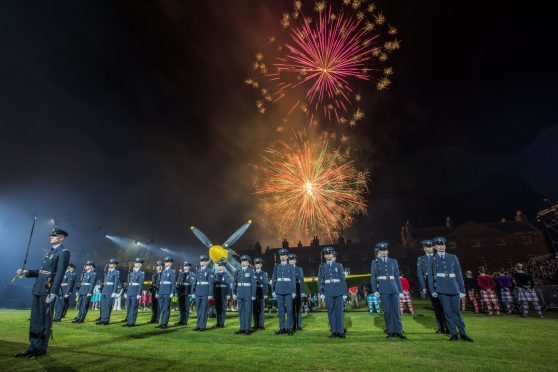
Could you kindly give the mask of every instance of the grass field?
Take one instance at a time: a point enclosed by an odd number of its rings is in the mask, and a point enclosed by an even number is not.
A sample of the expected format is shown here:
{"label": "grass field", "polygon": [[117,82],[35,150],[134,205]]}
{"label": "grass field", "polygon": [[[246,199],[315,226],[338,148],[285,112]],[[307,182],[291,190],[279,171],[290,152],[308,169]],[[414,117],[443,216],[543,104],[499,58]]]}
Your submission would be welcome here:
{"label": "grass field", "polygon": [[[13,353],[26,349],[28,333],[28,310],[0,310],[0,371],[53,370],[165,370],[169,369],[205,371],[210,370],[294,370],[320,371],[333,370],[358,371],[407,369],[432,371],[436,369],[497,371],[522,370],[558,370],[558,313],[548,313],[543,321],[535,317],[523,318],[516,315],[495,317],[465,313],[469,336],[474,337],[475,343],[449,342],[446,335],[435,335],[434,315],[425,302],[415,301],[417,316],[403,315],[403,324],[408,340],[386,340],[383,330],[383,318],[363,311],[347,312],[345,316],[347,339],[328,339],[327,315],[321,311],[304,317],[304,330],[292,336],[272,334],[278,326],[277,316],[268,316],[265,329],[249,336],[232,334],[239,324],[235,314],[231,314],[224,329],[212,329],[202,333],[192,332],[195,317],[190,319],[190,325],[159,330],[147,323],[149,312],[140,313],[137,327],[131,329],[120,327],[125,312],[113,312],[113,324],[106,326],[94,325],[98,312],[90,311],[85,324],[71,324],[75,312],[71,311],[63,322],[54,324],[54,339],[50,343],[48,355],[34,360],[14,358]],[[170,324],[174,324],[178,314],[173,312]],[[209,327],[216,321],[210,318]]]}

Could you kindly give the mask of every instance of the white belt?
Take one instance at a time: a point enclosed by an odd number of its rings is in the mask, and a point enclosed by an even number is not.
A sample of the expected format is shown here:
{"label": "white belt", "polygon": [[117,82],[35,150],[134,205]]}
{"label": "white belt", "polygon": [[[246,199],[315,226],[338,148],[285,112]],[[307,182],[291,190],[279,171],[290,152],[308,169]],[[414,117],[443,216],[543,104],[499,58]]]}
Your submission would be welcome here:
{"label": "white belt", "polygon": [[340,279],[326,279],[324,282],[327,284],[332,283],[336,283],[340,282]]}
{"label": "white belt", "polygon": [[437,273],[436,276],[439,277],[450,277],[455,278],[456,276],[456,274],[452,273]]}
{"label": "white belt", "polygon": [[202,282],[197,282],[198,285],[209,285],[209,282],[204,281]]}
{"label": "white belt", "polygon": [[42,274],[47,274],[47,275],[52,273],[49,271],[40,270],[39,273]]}
{"label": "white belt", "polygon": [[389,276],[390,275],[386,276],[378,276],[377,279],[380,280],[389,280],[394,279],[394,276]]}
{"label": "white belt", "polygon": [[179,283],[179,285],[184,286],[190,286],[190,283]]}
{"label": "white belt", "polygon": [[223,288],[227,288],[229,286],[222,284],[216,286]]}
{"label": "white belt", "polygon": [[263,288],[264,285],[263,284],[259,284],[256,286],[261,287]]}
{"label": "white belt", "polygon": [[68,283],[62,283],[61,286],[68,286]]}
{"label": "white belt", "polygon": [[281,281],[285,282],[289,282],[292,280],[289,278],[278,278],[275,280],[281,282]]}
{"label": "white belt", "polygon": [[91,285],[91,283],[82,283],[82,285]]}
{"label": "white belt", "polygon": [[172,282],[170,281],[162,281],[161,284],[168,285],[168,284],[172,284]]}
{"label": "white belt", "polygon": [[246,287],[251,286],[251,283],[238,283],[238,286],[244,286]]}
{"label": "white belt", "polygon": [[108,285],[112,285],[115,283],[113,282],[107,282],[104,284]]}
{"label": "white belt", "polygon": [[139,283],[130,283],[131,286],[138,286],[141,284]]}

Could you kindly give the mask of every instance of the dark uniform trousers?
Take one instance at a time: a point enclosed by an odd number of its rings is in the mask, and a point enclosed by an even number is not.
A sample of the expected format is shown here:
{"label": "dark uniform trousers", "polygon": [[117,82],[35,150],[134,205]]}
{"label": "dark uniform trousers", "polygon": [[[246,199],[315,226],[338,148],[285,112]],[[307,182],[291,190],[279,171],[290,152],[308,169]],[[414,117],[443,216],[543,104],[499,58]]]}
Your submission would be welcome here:
{"label": "dark uniform trousers", "polygon": [[447,327],[452,335],[455,335],[455,330],[457,329],[460,335],[466,335],[465,323],[460,313],[460,298],[459,294],[448,294],[438,293],[440,302],[443,309],[444,314],[447,325]]}
{"label": "dark uniform trousers", "polygon": [[207,324],[208,314],[208,296],[196,296],[196,301],[197,323],[197,328],[201,329],[205,329]]}
{"label": "dark uniform trousers", "polygon": [[77,319],[81,321],[83,321],[85,318],[89,309],[89,305],[91,297],[86,295],[79,295],[78,300],[78,315]]}
{"label": "dark uniform trousers", "polygon": [[30,345],[29,350],[38,351],[46,350],[47,348],[51,332],[52,317],[52,313],[54,310],[54,303],[46,304],[46,295],[33,295],[31,313],[29,339]]}
{"label": "dark uniform trousers", "polygon": [[62,296],[57,296],[55,303],[54,310],[55,308],[55,314],[54,318],[55,320],[59,320],[65,317],[69,303],[69,298],[65,298],[64,295],[60,295]]}
{"label": "dark uniform trousers", "polygon": [[430,300],[435,314],[438,328],[438,330],[445,333],[449,331],[447,327],[444,313],[440,300],[440,298],[434,298],[431,293],[427,288],[426,295]]}
{"label": "dark uniform trousers", "polygon": [[165,325],[167,325],[170,317],[170,295],[166,294],[162,295],[159,295],[158,304],[158,312],[160,315],[160,324]]}
{"label": "dark uniform trousers", "polygon": [[256,299],[253,303],[253,313],[254,325],[257,327],[265,327],[265,302],[263,290],[263,286],[260,288],[258,284]]}
{"label": "dark uniform trousers", "polygon": [[[215,306],[217,318],[217,324],[221,324],[224,325],[226,317],[227,303],[226,295],[224,295],[216,291],[214,299],[215,299]],[[240,307],[239,310],[240,312]]]}
{"label": "dark uniform trousers", "polygon": [[128,296],[126,303],[127,315],[126,319],[126,323],[129,325],[135,325],[137,317],[139,304],[139,301],[136,296]]}
{"label": "dark uniform trousers", "polygon": [[380,294],[380,299],[384,309],[384,317],[386,326],[389,334],[393,333],[402,334],[402,325],[400,315],[400,301],[398,293],[392,294]]}
{"label": "dark uniform trousers", "polygon": [[189,302],[189,295],[187,294],[180,294],[179,292],[178,297],[178,302],[180,314],[179,321],[180,322],[188,323],[190,311]]}
{"label": "dark uniform trousers", "polygon": [[344,300],[342,295],[337,296],[326,296],[325,300],[327,309],[328,317],[330,328],[332,333],[344,333],[344,323],[343,319],[344,305]]}
{"label": "dark uniform trousers", "polygon": [[297,294],[296,298],[292,300],[293,306],[293,328],[300,327],[302,327],[302,299],[300,287],[301,284],[297,282],[296,287],[296,294]]}
{"label": "dark uniform trousers", "polygon": [[[276,294],[279,321],[280,325],[280,329],[293,329],[293,303],[292,294],[290,293],[288,294]],[[285,320],[285,314],[286,316],[286,323]]]}

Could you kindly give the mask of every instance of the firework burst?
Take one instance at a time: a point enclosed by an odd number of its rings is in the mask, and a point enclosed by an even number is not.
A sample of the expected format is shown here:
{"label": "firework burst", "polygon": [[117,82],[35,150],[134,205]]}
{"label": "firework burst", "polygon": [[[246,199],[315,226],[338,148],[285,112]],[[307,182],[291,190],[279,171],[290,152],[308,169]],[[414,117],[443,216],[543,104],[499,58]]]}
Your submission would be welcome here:
{"label": "firework burst", "polygon": [[367,209],[366,197],[369,176],[367,171],[359,171],[351,159],[351,151],[333,147],[328,135],[324,134],[316,139],[306,139],[304,135],[298,135],[292,143],[281,141],[266,150],[261,163],[258,167],[259,173],[256,183],[255,195],[259,197],[260,205],[278,234],[296,231],[306,236],[317,234],[333,240],[335,234],[351,226],[355,215],[365,214]]}
{"label": "firework burst", "polygon": [[[324,1],[312,2],[307,8],[309,15],[303,12],[303,2],[295,0],[292,13],[284,12],[280,22],[285,30],[285,34],[270,38],[270,48],[266,53],[258,52],[253,63],[253,69],[259,76],[258,80],[267,87],[265,100],[267,105],[280,101],[286,102],[286,117],[298,110],[304,112],[312,124],[318,119],[343,123],[351,121],[356,124],[354,117],[363,116],[359,103],[354,97],[361,97],[362,93],[356,91],[360,86],[359,82],[373,81],[379,91],[385,89],[389,86],[393,70],[385,65],[389,55],[400,47],[400,42],[396,37],[398,29],[389,25],[383,13],[377,9],[375,5],[364,0],[346,1]],[[338,3],[335,12],[334,3]],[[390,70],[390,74],[383,73]]]}

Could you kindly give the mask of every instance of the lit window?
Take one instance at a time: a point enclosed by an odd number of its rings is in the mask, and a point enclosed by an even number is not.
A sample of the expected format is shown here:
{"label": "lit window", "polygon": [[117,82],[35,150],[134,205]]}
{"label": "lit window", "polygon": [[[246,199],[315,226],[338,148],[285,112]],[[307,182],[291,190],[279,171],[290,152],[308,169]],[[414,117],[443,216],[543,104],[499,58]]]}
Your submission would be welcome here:
{"label": "lit window", "polygon": [[486,261],[484,257],[478,257],[477,259],[477,263],[478,269],[482,269],[481,268],[485,269],[487,268]]}
{"label": "lit window", "polygon": [[522,236],[520,239],[521,244],[524,245],[531,245],[531,241],[530,237],[526,236]]}
{"label": "lit window", "polygon": [[479,248],[481,245],[479,240],[472,240],[472,246],[475,248]]}
{"label": "lit window", "polygon": [[448,242],[448,247],[452,249],[455,249],[456,247],[456,242],[452,241]]}
{"label": "lit window", "polygon": [[511,257],[507,256],[503,256],[502,259],[503,265],[505,269],[511,269],[513,265],[512,266],[512,262]]}
{"label": "lit window", "polygon": [[506,244],[504,239],[503,238],[500,238],[496,239],[496,245],[499,246],[505,246]]}

